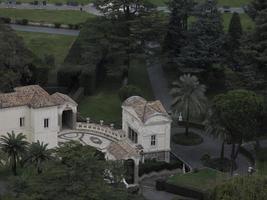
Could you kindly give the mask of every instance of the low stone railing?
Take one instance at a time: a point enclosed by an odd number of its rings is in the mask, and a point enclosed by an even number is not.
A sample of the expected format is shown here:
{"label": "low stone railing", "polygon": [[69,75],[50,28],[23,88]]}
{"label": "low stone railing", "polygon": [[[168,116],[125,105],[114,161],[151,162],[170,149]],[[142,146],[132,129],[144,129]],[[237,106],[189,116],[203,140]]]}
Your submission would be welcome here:
{"label": "low stone railing", "polygon": [[125,139],[126,135],[123,130],[119,129],[119,130],[112,127],[106,125],[93,123],[81,122],[77,122],[76,125],[76,129],[79,130],[83,130],[92,132],[108,138],[111,138],[117,140]]}

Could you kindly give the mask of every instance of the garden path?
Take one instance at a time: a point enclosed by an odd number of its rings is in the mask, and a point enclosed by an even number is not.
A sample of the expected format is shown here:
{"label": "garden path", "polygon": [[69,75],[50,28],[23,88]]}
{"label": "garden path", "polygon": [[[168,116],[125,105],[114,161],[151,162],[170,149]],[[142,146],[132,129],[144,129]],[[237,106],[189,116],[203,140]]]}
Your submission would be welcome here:
{"label": "garden path", "polygon": [[79,30],[72,30],[59,28],[55,28],[31,26],[27,25],[28,26],[22,25],[20,25],[10,24],[10,27],[15,30],[17,31],[34,32],[40,33],[55,34],[61,35],[78,36],[79,34]]}
{"label": "garden path", "polygon": [[[213,138],[207,135],[202,131],[195,129],[194,128],[194,132],[202,136],[203,140],[205,140],[201,144],[193,146],[185,146],[171,143],[171,149],[174,154],[178,157],[186,162],[193,168],[197,168],[204,167],[200,159],[204,154],[208,154],[212,157],[218,157],[220,154],[221,141],[219,139]],[[172,98],[169,93],[170,89],[168,88],[168,84],[161,66],[158,60],[154,58],[154,62],[148,63],[148,72],[154,94],[155,98],[160,100],[167,111],[170,111]],[[249,166],[250,166],[249,162],[243,155],[239,155],[236,160],[238,168],[234,173],[242,174],[246,174]],[[172,134],[178,133],[182,133],[184,130],[180,127],[172,127]],[[225,145],[225,153],[226,157],[230,156],[231,149],[231,145]]]}

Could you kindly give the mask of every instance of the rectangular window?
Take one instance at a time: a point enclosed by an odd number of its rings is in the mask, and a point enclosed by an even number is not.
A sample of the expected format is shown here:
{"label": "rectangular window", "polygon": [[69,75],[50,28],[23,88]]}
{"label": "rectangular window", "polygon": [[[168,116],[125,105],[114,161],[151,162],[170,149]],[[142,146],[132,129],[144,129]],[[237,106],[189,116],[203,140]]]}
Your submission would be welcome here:
{"label": "rectangular window", "polygon": [[156,144],[156,135],[152,135],[151,138],[151,146],[155,146]]}
{"label": "rectangular window", "polygon": [[129,127],[128,130],[128,138],[134,143],[138,143],[138,135],[134,130]]}
{"label": "rectangular window", "polygon": [[25,125],[25,117],[20,117],[20,127],[24,127]]}
{"label": "rectangular window", "polygon": [[44,128],[48,128],[49,126],[49,120],[50,119],[46,118],[44,120]]}

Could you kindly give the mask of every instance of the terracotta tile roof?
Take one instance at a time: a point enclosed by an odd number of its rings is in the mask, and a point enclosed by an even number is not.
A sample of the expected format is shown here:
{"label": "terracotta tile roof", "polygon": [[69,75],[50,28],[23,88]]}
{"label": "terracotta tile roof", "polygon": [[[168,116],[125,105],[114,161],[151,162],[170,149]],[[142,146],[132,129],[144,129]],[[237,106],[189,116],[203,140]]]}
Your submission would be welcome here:
{"label": "terracotta tile roof", "polygon": [[138,96],[132,96],[124,101],[123,106],[125,106],[132,107],[133,109],[136,113],[139,119],[143,122],[144,122],[151,117],[158,114],[165,115],[163,116],[169,117],[169,116],[162,104],[159,100],[153,101],[147,101],[143,98]]}
{"label": "terracotta tile roof", "polygon": [[[21,106],[28,106],[34,108],[48,107],[53,106],[59,105],[62,103],[55,96],[51,95],[50,95],[42,88],[38,85],[28,85],[30,86],[16,87],[13,92],[9,93],[4,93],[0,94],[0,108],[5,108]],[[67,99],[65,96],[63,97]]]}
{"label": "terracotta tile roof", "polygon": [[138,158],[139,156],[138,150],[134,147],[130,145],[127,141],[127,139],[116,142],[112,142],[109,146],[107,150],[110,154],[112,154],[115,158],[119,160],[128,159],[133,157]]}
{"label": "terracotta tile roof", "polygon": [[76,105],[78,104],[71,98],[67,95],[57,92],[52,95],[52,96],[57,102],[61,104],[68,103],[72,103]]}

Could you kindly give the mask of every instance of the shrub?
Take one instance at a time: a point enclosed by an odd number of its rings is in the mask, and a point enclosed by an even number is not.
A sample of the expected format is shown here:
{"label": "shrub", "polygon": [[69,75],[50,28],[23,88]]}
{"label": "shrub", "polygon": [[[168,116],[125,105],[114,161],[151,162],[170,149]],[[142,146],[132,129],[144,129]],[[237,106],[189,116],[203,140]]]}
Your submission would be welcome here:
{"label": "shrub", "polygon": [[133,85],[128,85],[121,87],[118,94],[120,99],[122,102],[128,98],[132,96],[140,96],[141,94],[141,90],[137,87]]}
{"label": "shrub", "polygon": [[0,21],[1,21],[8,24],[11,22],[11,18],[7,17],[0,17]]}
{"label": "shrub", "polygon": [[59,23],[54,23],[55,28],[60,28],[61,26],[61,24]]}
{"label": "shrub", "polygon": [[19,5],[22,3],[18,1],[17,2],[16,0],[16,4]]}
{"label": "shrub", "polygon": [[67,5],[74,6],[78,6],[80,4],[77,2],[73,1],[69,1],[68,0]]}
{"label": "shrub", "polygon": [[56,2],[55,5],[58,6],[62,6],[64,4],[60,2]]}
{"label": "shrub", "polygon": [[17,24],[22,25],[27,25],[28,24],[28,20],[26,19],[18,19],[14,22]]}
{"label": "shrub", "polygon": [[205,194],[203,192],[196,189],[188,188],[190,187],[180,186],[172,184],[166,182],[164,185],[165,189],[166,192],[167,190],[167,192],[183,196],[187,197],[194,198],[201,200],[204,199]]}
{"label": "shrub", "polygon": [[23,19],[21,20],[22,24],[23,25],[27,25],[28,23],[28,19]]}
{"label": "shrub", "polygon": [[74,25],[72,24],[68,24],[69,29],[74,29]]}
{"label": "shrub", "polygon": [[166,169],[167,170],[172,170],[180,168],[182,168],[183,163],[180,161],[173,162],[169,163],[162,161],[146,160],[145,163],[141,163],[139,166],[139,176],[143,176],[141,175],[146,174],[153,172],[158,172]]}

